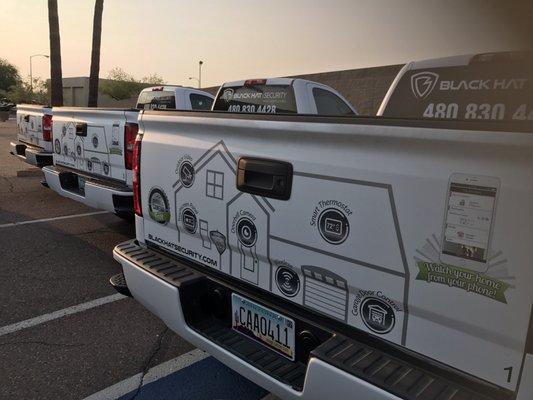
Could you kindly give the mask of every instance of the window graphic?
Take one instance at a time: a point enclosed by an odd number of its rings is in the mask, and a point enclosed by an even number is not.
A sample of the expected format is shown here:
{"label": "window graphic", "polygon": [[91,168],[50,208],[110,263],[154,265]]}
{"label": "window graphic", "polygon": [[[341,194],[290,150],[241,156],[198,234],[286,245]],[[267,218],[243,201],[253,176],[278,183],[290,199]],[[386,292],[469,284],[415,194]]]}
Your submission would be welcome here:
{"label": "window graphic", "polygon": [[209,170],[207,170],[206,179],[206,196],[222,200],[223,198],[223,194],[224,174],[220,172]]}

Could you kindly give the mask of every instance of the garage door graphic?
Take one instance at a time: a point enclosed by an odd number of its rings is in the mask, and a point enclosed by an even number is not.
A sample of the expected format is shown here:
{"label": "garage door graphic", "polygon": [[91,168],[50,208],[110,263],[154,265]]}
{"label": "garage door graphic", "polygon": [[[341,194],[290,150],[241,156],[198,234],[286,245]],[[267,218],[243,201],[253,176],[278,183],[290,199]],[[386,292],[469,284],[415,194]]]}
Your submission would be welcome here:
{"label": "garage door graphic", "polygon": [[[405,344],[408,311],[407,302],[409,275],[391,186],[385,183],[361,181],[294,170],[292,195],[289,201],[272,200],[238,191],[236,187],[236,172],[237,160],[222,140],[198,157],[182,154],[178,156],[186,159],[186,173],[174,182],[174,222],[181,255],[259,287],[314,311],[369,332],[368,307],[363,314],[360,308],[364,299],[379,295],[386,300],[395,314],[390,316],[395,322],[393,329],[383,334],[389,340]],[[274,274],[281,267],[291,282],[292,290],[285,289]],[[197,226],[194,230],[186,225],[191,216]],[[377,318],[378,308],[372,307],[372,318]],[[149,235],[152,224],[148,225],[144,228]]]}
{"label": "garage door graphic", "polygon": [[346,279],[323,268],[312,266],[302,266],[302,270],[304,277],[304,297],[303,304],[322,313],[346,322],[348,313],[348,291]]}

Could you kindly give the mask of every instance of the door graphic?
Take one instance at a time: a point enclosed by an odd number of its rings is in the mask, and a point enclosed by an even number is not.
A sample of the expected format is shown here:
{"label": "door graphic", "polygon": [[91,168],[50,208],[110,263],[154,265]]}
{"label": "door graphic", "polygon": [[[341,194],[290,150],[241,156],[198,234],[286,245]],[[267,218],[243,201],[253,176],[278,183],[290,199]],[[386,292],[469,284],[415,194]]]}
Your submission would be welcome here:
{"label": "door graphic", "polygon": [[269,244],[268,237],[269,215],[257,197],[248,194],[240,193],[232,199],[228,205],[228,213],[230,220],[229,242],[231,250],[231,259],[232,275],[246,281],[262,287],[266,287],[270,284],[271,268],[269,257]]}
{"label": "door graphic", "polygon": [[257,240],[257,229],[254,223],[248,217],[242,217],[237,223],[237,236],[239,243],[238,247],[240,255],[240,260],[241,278],[257,284],[259,277],[258,273],[259,261],[258,261],[256,244]]}

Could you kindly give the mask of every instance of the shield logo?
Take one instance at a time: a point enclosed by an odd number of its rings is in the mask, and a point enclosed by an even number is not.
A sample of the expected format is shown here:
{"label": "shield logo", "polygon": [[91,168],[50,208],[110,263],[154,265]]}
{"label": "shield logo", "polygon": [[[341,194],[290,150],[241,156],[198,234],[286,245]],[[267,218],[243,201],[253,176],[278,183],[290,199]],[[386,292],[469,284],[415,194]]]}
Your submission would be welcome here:
{"label": "shield logo", "polygon": [[211,241],[214,243],[220,255],[222,255],[225,251],[227,247],[225,234],[224,235],[218,231],[211,231],[210,234]]}
{"label": "shield logo", "polygon": [[230,88],[226,88],[228,89],[225,89],[220,97],[221,99],[227,101],[225,102],[229,102],[233,100],[234,94],[234,89]]}
{"label": "shield logo", "polygon": [[437,73],[425,71],[423,72],[417,73],[411,76],[411,88],[414,95],[417,99],[421,99],[426,97],[432,92],[436,85],[439,78],[439,76]]}

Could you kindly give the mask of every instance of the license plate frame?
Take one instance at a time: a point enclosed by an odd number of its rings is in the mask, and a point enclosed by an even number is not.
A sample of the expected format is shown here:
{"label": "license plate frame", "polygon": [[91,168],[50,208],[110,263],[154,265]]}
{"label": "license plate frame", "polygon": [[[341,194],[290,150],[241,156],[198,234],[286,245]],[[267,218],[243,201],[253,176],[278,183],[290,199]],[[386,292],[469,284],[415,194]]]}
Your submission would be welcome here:
{"label": "license plate frame", "polygon": [[232,329],[237,332],[255,341],[290,360],[295,362],[295,324],[294,320],[238,294],[232,293],[231,297],[232,309]]}

